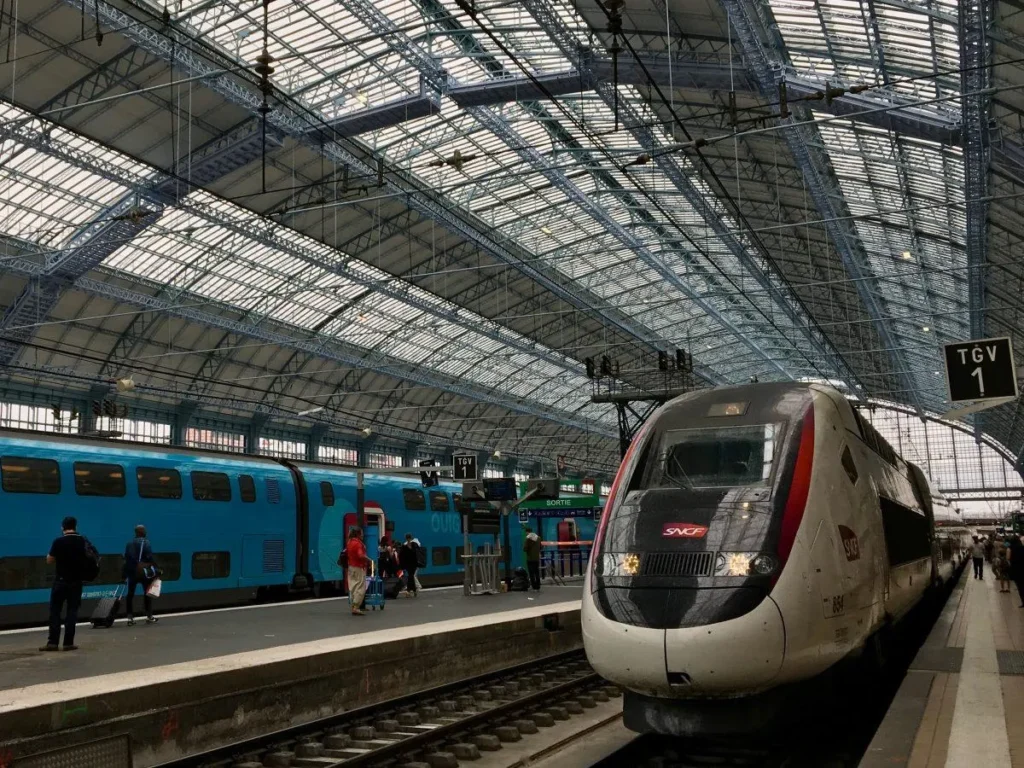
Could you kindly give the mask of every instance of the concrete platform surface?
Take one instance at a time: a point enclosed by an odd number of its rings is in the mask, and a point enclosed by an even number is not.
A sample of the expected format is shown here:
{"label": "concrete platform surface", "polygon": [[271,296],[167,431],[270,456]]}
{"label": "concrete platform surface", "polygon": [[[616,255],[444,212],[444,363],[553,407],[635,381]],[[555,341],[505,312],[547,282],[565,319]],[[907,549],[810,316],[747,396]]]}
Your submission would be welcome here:
{"label": "concrete platform surface", "polygon": [[[45,643],[45,629],[0,631],[0,691],[115,673],[135,673],[144,669],[350,635],[391,629],[416,627],[422,624],[576,600],[580,600],[580,584],[563,586],[546,586],[539,592],[467,597],[457,588],[426,590],[417,597],[388,601],[384,611],[369,611],[362,618],[350,615],[347,598],[299,601],[164,616],[155,626],[141,622],[130,628],[123,621],[108,629],[95,629],[80,625],[75,637],[80,650],[68,653],[40,653],[37,648]],[[1,705],[9,697],[0,696]]]}
{"label": "concrete platform surface", "polygon": [[974,579],[968,565],[937,623],[910,668],[884,720],[861,763],[861,768],[899,767],[920,768],[965,768],[979,764],[991,768],[1024,768],[1024,727],[1018,715],[1024,706],[1024,611],[1015,588],[1002,593],[987,564],[984,580]]}

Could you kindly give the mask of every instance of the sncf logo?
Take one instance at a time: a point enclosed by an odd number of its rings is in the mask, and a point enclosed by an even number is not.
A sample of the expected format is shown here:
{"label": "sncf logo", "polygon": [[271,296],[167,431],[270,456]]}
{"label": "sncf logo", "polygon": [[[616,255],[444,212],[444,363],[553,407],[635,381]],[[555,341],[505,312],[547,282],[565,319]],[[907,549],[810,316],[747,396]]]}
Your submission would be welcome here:
{"label": "sncf logo", "polygon": [[663,537],[695,538],[704,538],[709,527],[690,523],[667,523],[663,525],[662,534]]}

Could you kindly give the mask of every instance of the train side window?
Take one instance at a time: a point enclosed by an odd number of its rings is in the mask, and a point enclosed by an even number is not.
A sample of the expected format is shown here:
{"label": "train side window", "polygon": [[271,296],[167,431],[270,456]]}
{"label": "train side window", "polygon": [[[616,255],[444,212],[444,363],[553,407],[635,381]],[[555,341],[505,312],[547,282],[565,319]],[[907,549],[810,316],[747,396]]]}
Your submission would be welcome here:
{"label": "train side window", "polygon": [[248,475],[240,475],[238,478],[241,501],[245,503],[253,503],[257,500],[255,484],[253,477]]}
{"label": "train side window", "polygon": [[461,514],[467,514],[473,510],[471,502],[464,502],[461,493],[453,493],[453,501],[455,510]]}
{"label": "train side window", "polygon": [[196,580],[205,579],[227,578],[230,574],[230,552],[222,551],[209,551],[207,552],[196,552],[192,554],[191,569],[191,577]]}
{"label": "train side window", "polygon": [[409,511],[426,511],[426,501],[422,490],[408,488],[404,488],[402,492],[405,508]]}
{"label": "train side window", "polygon": [[181,571],[181,554],[177,552],[154,552],[153,555],[154,560],[161,572],[160,577],[162,581],[175,581],[180,579]]}
{"label": "train side window", "polygon": [[193,471],[191,475],[193,498],[198,501],[213,501],[224,502],[231,501],[231,488],[228,476],[224,473]]}
{"label": "train side window", "polygon": [[11,557],[0,557],[0,591],[6,591],[50,588],[54,580],[55,575],[52,567],[47,566],[44,556],[15,556]]}
{"label": "train side window", "polygon": [[2,475],[2,487],[5,492],[16,493],[59,494],[61,489],[59,466],[56,461],[44,459],[36,459],[11,456],[0,457],[0,475]]}
{"label": "train side window", "polygon": [[323,506],[328,507],[334,506],[335,502],[335,496],[333,486],[330,482],[322,481],[320,484],[320,489]]}
{"label": "train side window", "polygon": [[451,565],[452,552],[450,547],[433,547],[431,553],[431,562],[432,566],[447,566]]}
{"label": "train side window", "polygon": [[844,446],[841,458],[841,462],[844,469],[852,484],[856,484],[859,478],[859,474],[851,452],[849,446]]}
{"label": "train side window", "polygon": [[446,512],[450,511],[448,494],[442,491],[429,491],[430,510],[434,512]]}
{"label": "train side window", "polygon": [[465,550],[463,545],[459,545],[455,547],[454,553],[455,559],[455,564],[460,567],[464,567],[465,563],[463,558]]}
{"label": "train side window", "polygon": [[138,486],[138,493],[141,498],[160,499],[182,499],[182,486],[180,474],[176,469],[138,467],[136,471]]}
{"label": "train side window", "polygon": [[95,463],[75,462],[73,466],[74,472],[76,493],[81,496],[123,497],[126,493],[126,487],[124,469],[120,465]]}
{"label": "train side window", "polygon": [[880,495],[879,500],[886,548],[890,565],[900,565],[931,556],[932,551],[928,521],[925,515]]}

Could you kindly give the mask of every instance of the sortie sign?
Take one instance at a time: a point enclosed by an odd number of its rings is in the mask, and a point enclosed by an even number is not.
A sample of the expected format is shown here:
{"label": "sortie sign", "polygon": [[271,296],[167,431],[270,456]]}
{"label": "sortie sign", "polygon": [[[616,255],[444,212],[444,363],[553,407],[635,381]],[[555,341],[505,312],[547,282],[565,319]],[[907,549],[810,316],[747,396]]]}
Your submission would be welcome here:
{"label": "sortie sign", "polygon": [[573,509],[592,510],[601,506],[599,496],[594,495],[586,496],[564,497],[557,499],[533,500],[526,500],[519,505],[519,510],[568,510]]}

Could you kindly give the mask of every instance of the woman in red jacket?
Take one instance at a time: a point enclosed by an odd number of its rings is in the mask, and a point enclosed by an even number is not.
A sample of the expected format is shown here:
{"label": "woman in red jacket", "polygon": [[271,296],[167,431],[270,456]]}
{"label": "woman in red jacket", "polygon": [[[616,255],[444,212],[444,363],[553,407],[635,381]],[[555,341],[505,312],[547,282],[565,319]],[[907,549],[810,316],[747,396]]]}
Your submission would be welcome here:
{"label": "woman in red jacket", "polygon": [[360,607],[365,597],[366,587],[366,575],[369,563],[362,537],[362,532],[360,528],[354,527],[350,530],[348,540],[346,544],[347,570],[347,576],[352,615],[363,615],[366,613]]}

